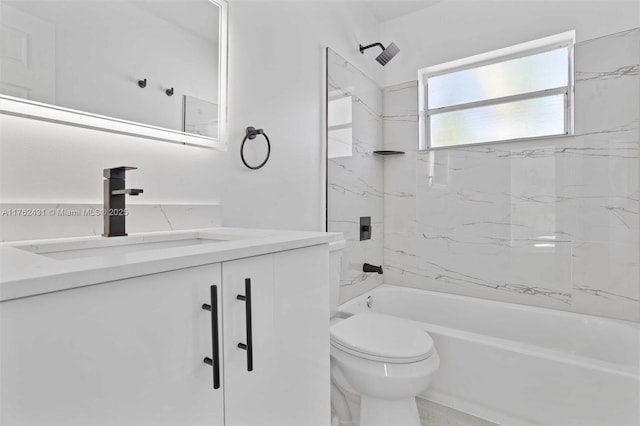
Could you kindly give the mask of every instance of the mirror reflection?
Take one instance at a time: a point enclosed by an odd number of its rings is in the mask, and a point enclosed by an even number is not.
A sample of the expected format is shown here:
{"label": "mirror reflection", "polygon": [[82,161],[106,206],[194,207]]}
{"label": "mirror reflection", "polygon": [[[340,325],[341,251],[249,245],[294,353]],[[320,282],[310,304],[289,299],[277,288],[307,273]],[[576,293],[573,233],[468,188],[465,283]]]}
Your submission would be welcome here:
{"label": "mirror reflection", "polygon": [[219,138],[219,70],[220,10],[216,4],[207,0],[112,0],[108,1],[0,0],[0,94],[143,124],[213,138]]}

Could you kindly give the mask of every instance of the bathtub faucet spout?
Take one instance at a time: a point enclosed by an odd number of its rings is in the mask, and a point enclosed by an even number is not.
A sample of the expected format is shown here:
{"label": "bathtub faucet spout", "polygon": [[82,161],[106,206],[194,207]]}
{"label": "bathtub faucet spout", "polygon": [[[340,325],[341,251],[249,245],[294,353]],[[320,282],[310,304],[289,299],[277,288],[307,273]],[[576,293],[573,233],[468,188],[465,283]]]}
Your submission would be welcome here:
{"label": "bathtub faucet spout", "polygon": [[382,266],[376,266],[366,263],[364,263],[363,268],[363,272],[370,272],[374,273],[383,274],[383,271]]}

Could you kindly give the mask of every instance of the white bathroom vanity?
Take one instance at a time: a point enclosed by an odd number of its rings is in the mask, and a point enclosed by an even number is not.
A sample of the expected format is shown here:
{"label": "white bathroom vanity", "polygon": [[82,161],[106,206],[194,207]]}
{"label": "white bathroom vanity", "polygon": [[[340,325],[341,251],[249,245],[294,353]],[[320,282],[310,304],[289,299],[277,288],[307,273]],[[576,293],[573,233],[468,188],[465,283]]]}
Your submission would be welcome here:
{"label": "white bathroom vanity", "polygon": [[290,425],[320,425],[329,423],[329,331],[327,325],[329,305],[329,245],[332,235],[321,233],[220,228],[203,230],[139,234],[114,238],[93,237],[6,243],[0,244],[0,370],[1,374],[0,424],[71,424]]}

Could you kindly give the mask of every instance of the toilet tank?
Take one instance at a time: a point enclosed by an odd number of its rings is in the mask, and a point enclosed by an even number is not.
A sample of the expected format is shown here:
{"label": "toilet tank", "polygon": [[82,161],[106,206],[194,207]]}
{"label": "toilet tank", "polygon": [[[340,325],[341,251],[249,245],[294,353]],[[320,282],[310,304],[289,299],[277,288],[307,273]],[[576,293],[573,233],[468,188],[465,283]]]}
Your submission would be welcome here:
{"label": "toilet tank", "polygon": [[346,245],[343,234],[335,234],[337,238],[329,243],[330,259],[329,269],[330,269],[329,275],[330,283],[329,281],[330,289],[330,318],[334,317],[338,309],[339,303],[340,278],[342,253]]}

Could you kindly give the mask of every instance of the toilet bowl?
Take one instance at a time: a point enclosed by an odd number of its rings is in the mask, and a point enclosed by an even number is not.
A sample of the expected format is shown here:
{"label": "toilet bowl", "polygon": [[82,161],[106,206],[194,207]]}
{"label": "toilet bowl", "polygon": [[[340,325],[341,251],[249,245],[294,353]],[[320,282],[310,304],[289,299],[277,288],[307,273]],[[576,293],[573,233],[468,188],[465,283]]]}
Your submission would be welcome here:
{"label": "toilet bowl", "polygon": [[439,365],[439,358],[432,339],[419,324],[408,320],[372,312],[362,313],[339,319],[338,305],[340,282],[341,255],[346,242],[341,239],[330,243],[331,309],[330,342],[332,396],[332,426],[420,426],[420,422],[415,397],[427,389]]}
{"label": "toilet bowl", "polygon": [[416,323],[395,317],[374,313],[362,313],[334,323],[331,327],[331,342],[332,382],[337,389],[345,395],[356,393],[360,396],[359,408],[354,402],[353,394],[347,404],[350,411],[346,416],[343,410],[337,411],[341,425],[380,426],[419,426],[420,422],[416,405],[415,396],[427,389],[439,365],[439,358],[430,336]]}

